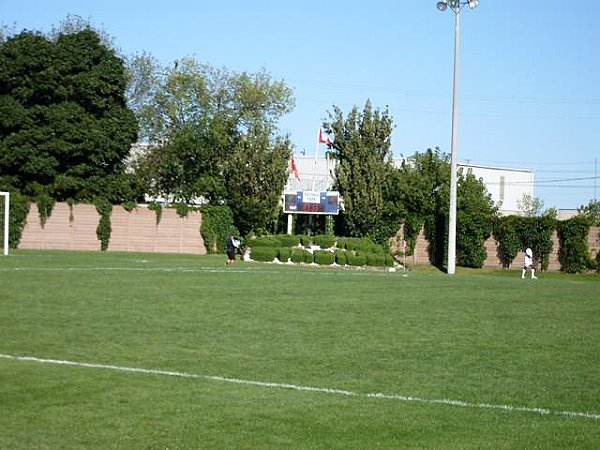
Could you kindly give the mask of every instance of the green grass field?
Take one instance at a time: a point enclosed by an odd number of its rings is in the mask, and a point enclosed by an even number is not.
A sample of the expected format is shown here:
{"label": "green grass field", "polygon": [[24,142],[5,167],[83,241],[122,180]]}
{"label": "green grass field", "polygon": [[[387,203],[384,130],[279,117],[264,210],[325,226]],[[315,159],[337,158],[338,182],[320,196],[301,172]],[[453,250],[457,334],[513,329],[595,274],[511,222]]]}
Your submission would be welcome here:
{"label": "green grass field", "polygon": [[541,273],[538,280],[521,280],[517,271],[460,271],[452,277],[429,269],[401,272],[300,267],[240,262],[226,269],[224,257],[145,254],[17,251],[0,259],[0,449],[521,449],[600,449],[600,277]]}

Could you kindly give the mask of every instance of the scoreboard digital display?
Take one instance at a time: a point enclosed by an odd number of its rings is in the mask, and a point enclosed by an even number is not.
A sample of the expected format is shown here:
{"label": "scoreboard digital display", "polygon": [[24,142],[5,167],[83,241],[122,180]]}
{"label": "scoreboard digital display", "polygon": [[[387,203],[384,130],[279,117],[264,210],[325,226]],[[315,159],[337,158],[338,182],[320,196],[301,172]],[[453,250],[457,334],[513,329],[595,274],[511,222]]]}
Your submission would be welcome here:
{"label": "scoreboard digital display", "polygon": [[339,192],[335,191],[320,192],[316,191],[296,191],[284,193],[284,213],[311,214],[320,214],[337,215],[339,212]]}

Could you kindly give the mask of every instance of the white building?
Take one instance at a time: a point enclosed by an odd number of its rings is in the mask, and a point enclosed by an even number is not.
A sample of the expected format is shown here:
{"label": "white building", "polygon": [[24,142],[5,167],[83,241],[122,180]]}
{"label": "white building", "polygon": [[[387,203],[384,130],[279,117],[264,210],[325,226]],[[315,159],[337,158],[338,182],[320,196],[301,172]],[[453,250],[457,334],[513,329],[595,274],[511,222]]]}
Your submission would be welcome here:
{"label": "white building", "polygon": [[[519,214],[517,201],[522,199],[524,195],[534,196],[534,175],[533,170],[496,167],[462,163],[457,164],[465,174],[468,170],[477,178],[481,179],[495,204],[499,207],[500,214],[504,215]],[[286,191],[324,191],[331,190],[334,184],[335,168],[336,161],[326,157],[304,156],[300,155],[294,157],[300,180],[296,179],[292,170],[286,185]],[[394,162],[398,166],[403,162],[399,160]]]}
{"label": "white building", "polygon": [[517,202],[522,199],[525,194],[534,198],[534,175],[533,170],[496,167],[477,165],[465,163],[459,163],[458,166],[463,169],[463,173],[472,172],[475,177],[482,180],[496,205],[498,205],[501,215],[522,214],[518,207]]}

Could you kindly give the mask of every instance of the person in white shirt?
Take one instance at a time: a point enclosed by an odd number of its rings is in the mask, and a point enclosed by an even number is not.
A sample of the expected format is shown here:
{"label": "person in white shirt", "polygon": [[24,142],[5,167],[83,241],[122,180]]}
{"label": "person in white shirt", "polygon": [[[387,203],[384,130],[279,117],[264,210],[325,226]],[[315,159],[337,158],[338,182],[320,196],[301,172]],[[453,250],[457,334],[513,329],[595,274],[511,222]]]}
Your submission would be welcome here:
{"label": "person in white shirt", "polygon": [[526,271],[529,269],[531,272],[531,279],[538,279],[535,275],[535,270],[533,264],[533,254],[531,248],[528,247],[525,251],[524,256],[524,266],[522,270],[521,277],[521,278],[525,278]]}

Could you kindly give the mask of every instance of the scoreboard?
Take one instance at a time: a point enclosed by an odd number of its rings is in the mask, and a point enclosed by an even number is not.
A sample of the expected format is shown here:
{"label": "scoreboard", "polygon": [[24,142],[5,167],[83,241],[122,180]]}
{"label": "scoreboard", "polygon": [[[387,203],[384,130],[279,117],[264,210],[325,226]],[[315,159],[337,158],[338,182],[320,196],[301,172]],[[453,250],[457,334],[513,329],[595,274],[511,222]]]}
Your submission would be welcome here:
{"label": "scoreboard", "polygon": [[284,192],[284,213],[311,214],[322,214],[337,215],[339,212],[339,192],[335,191],[317,192],[319,191],[294,191],[294,192]]}

